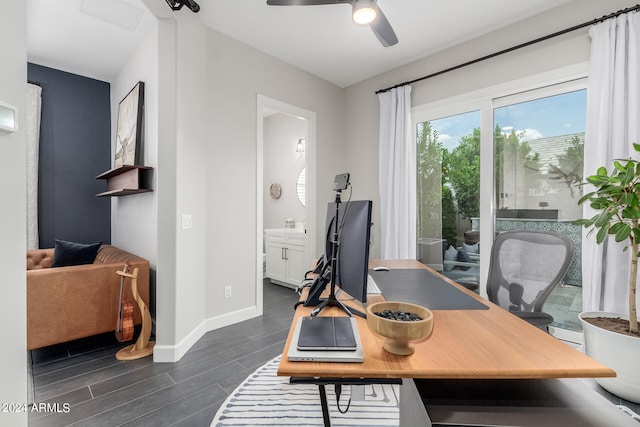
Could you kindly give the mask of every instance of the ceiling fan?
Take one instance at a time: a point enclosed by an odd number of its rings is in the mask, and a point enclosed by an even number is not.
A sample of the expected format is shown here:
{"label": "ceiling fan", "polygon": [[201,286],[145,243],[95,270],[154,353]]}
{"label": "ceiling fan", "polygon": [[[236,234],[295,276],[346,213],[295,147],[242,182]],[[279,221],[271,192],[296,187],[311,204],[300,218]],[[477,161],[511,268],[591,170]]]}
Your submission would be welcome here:
{"label": "ceiling fan", "polygon": [[267,0],[267,5],[272,6],[310,6],[319,5],[348,4],[352,5],[352,18],[355,23],[362,25],[369,25],[376,36],[383,46],[387,47],[392,46],[398,43],[398,39],[390,23],[382,11],[377,5],[377,0]]}
{"label": "ceiling fan", "polygon": [[190,8],[192,12],[196,13],[200,10],[200,6],[193,0],[166,0],[167,3],[171,9],[175,11],[179,10],[185,5]]}

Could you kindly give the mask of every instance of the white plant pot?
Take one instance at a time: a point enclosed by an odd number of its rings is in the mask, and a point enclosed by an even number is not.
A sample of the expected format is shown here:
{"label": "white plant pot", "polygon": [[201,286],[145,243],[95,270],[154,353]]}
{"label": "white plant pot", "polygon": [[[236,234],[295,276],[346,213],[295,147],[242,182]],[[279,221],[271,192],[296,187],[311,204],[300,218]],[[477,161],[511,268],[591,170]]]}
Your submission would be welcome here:
{"label": "white plant pot", "polygon": [[585,318],[602,317],[617,317],[629,320],[628,316],[607,312],[594,312],[582,312],[579,316],[583,328],[585,351],[587,355],[617,372],[616,378],[596,378],[597,382],[608,391],[619,397],[640,404],[640,368],[638,364],[638,358],[640,354],[640,338],[616,333],[601,328],[584,321]]}

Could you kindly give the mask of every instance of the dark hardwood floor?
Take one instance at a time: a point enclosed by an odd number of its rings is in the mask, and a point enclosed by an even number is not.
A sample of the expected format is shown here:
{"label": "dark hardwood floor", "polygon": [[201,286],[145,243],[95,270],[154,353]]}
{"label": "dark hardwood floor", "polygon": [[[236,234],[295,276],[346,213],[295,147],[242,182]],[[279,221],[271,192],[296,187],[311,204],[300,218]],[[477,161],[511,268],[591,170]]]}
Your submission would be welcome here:
{"label": "dark hardwood floor", "polygon": [[177,363],[153,363],[151,357],[124,362],[115,359],[114,354],[127,344],[118,343],[111,333],[30,352],[35,404],[49,403],[48,412],[29,412],[29,426],[185,426],[209,426],[216,412],[228,395],[253,371],[282,352],[294,312],[293,305],[297,299],[295,291],[264,281],[264,316],[206,333]]}

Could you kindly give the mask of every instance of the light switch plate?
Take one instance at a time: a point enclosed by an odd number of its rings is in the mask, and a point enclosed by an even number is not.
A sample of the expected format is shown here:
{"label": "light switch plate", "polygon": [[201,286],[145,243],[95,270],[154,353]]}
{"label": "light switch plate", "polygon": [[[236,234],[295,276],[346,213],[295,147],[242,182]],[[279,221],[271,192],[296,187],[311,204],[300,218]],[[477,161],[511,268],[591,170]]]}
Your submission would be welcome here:
{"label": "light switch plate", "polygon": [[190,214],[183,214],[182,217],[182,229],[191,229],[192,227],[192,215]]}
{"label": "light switch plate", "polygon": [[16,108],[6,103],[0,102],[0,134],[7,134],[12,133],[17,131],[17,112]]}

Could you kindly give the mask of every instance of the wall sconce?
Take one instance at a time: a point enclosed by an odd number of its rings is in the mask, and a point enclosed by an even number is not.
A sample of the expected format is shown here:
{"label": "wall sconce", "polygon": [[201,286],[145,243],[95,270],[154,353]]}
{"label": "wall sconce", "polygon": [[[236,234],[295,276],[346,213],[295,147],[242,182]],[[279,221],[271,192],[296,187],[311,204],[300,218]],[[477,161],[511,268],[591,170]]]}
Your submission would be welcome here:
{"label": "wall sconce", "polygon": [[296,145],[296,152],[300,157],[303,153],[304,154],[305,149],[304,144],[305,139],[299,139]]}

